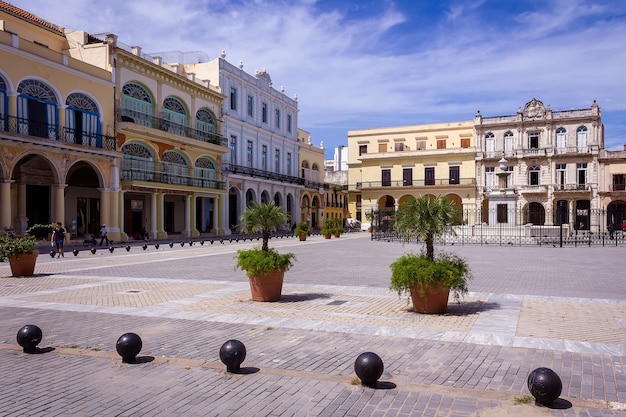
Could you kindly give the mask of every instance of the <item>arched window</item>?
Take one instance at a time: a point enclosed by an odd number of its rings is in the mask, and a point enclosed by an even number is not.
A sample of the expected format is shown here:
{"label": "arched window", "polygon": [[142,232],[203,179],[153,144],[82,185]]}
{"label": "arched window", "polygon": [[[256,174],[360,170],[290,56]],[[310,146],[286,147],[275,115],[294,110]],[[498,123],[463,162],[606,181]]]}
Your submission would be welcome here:
{"label": "arched window", "polygon": [[584,126],[580,126],[577,130],[577,142],[578,152],[581,153],[587,153],[588,151],[588,132],[586,127]]}
{"label": "arched window", "polygon": [[513,155],[514,145],[514,136],[512,132],[511,131],[507,131],[504,135],[504,152],[506,156],[510,156]]}
{"label": "arched window", "polygon": [[212,112],[205,108],[202,108],[196,112],[196,128],[201,134],[206,134],[207,138],[210,138],[216,131],[216,125],[215,118]]}
{"label": "arched window", "polygon": [[7,85],[3,77],[0,75],[0,130],[8,130],[8,100]]}
{"label": "arched window", "polygon": [[556,153],[561,154],[566,152],[567,140],[566,130],[562,127],[561,127],[556,130]]}
{"label": "arched window", "polygon": [[154,159],[152,153],[145,145],[134,142],[123,144],[121,151],[123,153],[122,166],[121,165],[122,171],[121,180],[133,180],[154,181]]}
{"label": "arched window", "polygon": [[487,157],[493,157],[495,154],[495,137],[493,133],[490,132],[485,135],[485,150]]}
{"label": "arched window", "polygon": [[101,125],[97,105],[94,100],[82,93],[71,93],[66,100],[66,131],[65,140],[72,143],[82,144],[87,146],[102,148]]}
{"label": "arched window", "polygon": [[22,134],[52,139],[54,140],[58,139],[58,102],[57,97],[52,88],[40,80],[26,79],[19,83],[17,90],[18,94],[17,101],[18,132]]}
{"label": "arched window", "polygon": [[152,126],[152,118],[154,114],[154,108],[152,98],[146,89],[137,83],[129,82],[124,85],[122,89],[123,96],[122,99],[122,120],[129,121],[146,126]]}
{"label": "arched window", "polygon": [[168,121],[166,130],[169,132],[180,135],[185,135],[185,128],[188,127],[188,121],[187,112],[183,103],[178,99],[174,97],[167,97],[163,103],[163,119]]}
{"label": "arched window", "polygon": [[199,157],[195,163],[195,169],[196,185],[205,188],[217,188],[215,183],[216,177],[216,168],[214,162],[210,158],[206,157]]}
{"label": "arched window", "polygon": [[529,185],[532,185],[531,186],[540,184],[540,168],[537,166],[532,166],[528,169],[529,179],[528,177]]}
{"label": "arched window", "polygon": [[164,182],[171,184],[186,184],[189,171],[187,162],[183,155],[175,151],[166,151],[163,155],[162,167],[161,171],[164,173],[163,178]]}

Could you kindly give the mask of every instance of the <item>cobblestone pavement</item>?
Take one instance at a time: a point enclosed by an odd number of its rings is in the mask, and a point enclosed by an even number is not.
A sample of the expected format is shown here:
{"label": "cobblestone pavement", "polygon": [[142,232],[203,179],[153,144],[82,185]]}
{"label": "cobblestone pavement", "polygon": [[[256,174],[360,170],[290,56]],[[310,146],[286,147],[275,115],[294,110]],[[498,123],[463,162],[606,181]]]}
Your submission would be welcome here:
{"label": "cobblestone pavement", "polygon": [[[233,269],[235,250],[258,244],[247,240],[186,244],[134,246],[128,251],[118,244],[113,252],[99,247],[95,255],[80,247],[77,257],[66,251],[66,258],[53,259],[42,253],[33,278],[11,278],[8,263],[0,266],[0,416],[397,416],[626,416],[626,277],[620,264],[624,247],[580,248],[448,246],[435,249],[455,252],[469,260],[475,277],[470,284],[470,293],[444,315],[419,315],[412,312],[407,299],[389,291],[389,264],[403,252],[420,251],[421,245],[369,241],[366,233],[353,233],[329,241],[316,236],[302,243],[293,238],[273,239],[269,244],[282,252],[294,252],[299,260],[287,274],[280,303],[251,302],[246,275]],[[563,394],[551,410],[528,403],[527,375],[540,365],[554,369],[563,381]],[[376,390],[361,386],[355,378],[354,359],[365,350],[378,353],[386,368]],[[242,374],[228,374],[219,359],[219,347],[228,339],[240,339],[248,348]],[[126,331],[140,334],[144,345],[136,364],[124,364],[114,349],[117,338]],[[25,354],[16,343],[16,331],[25,324],[37,324],[45,334],[37,354]]]}

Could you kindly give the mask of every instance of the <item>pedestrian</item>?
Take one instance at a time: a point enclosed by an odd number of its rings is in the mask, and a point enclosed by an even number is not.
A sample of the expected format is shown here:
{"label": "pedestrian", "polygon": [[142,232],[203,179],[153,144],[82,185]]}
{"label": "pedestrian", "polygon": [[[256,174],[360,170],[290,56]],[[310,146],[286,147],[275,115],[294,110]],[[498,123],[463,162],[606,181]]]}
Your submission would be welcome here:
{"label": "pedestrian", "polygon": [[100,246],[102,246],[104,240],[105,242],[106,240],[107,247],[110,243],[107,234],[108,234],[108,230],[106,226],[106,224],[103,224],[100,230],[101,235],[101,239],[99,245]]}
{"label": "pedestrian", "polygon": [[67,242],[67,235],[66,231],[62,226],[62,222],[57,222],[56,226],[52,233],[51,240],[51,244],[55,244],[57,249],[57,258],[64,257],[63,248],[65,242]]}
{"label": "pedestrian", "polygon": [[610,223],[608,227],[609,235],[610,239],[613,240],[614,238],[614,231],[615,227],[613,223]]}

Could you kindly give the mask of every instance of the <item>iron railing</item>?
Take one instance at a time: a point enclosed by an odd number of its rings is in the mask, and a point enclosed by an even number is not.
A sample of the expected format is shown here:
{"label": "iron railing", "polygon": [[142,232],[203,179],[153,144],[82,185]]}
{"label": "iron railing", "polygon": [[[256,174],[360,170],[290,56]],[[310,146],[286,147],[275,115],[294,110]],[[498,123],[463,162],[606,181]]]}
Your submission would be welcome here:
{"label": "iron railing", "polygon": [[162,170],[139,169],[135,167],[122,167],[121,172],[121,180],[133,180],[175,185],[195,187],[210,189],[226,189],[225,181],[192,176],[178,173],[173,173]]}
{"label": "iron railing", "polygon": [[286,175],[251,167],[233,164],[223,164],[223,172],[227,173],[243,175],[258,178],[260,178],[300,185],[305,185],[305,181],[303,178]]}

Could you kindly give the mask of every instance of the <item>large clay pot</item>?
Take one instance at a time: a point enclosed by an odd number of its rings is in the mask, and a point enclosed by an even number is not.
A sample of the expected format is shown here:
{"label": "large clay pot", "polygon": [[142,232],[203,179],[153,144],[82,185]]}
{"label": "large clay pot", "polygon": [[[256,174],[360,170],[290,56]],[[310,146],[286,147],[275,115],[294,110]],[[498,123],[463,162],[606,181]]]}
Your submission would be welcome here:
{"label": "large clay pot", "polygon": [[329,234],[324,234],[324,238],[327,239],[331,239],[332,234],[328,233]]}
{"label": "large clay pot", "polygon": [[278,301],[281,297],[284,275],[285,271],[279,270],[268,273],[267,275],[255,277],[248,277],[249,279],[250,288],[253,301]]}
{"label": "large clay pot", "polygon": [[418,313],[431,314],[445,313],[447,310],[450,288],[448,287],[444,287],[440,284],[427,286],[424,296],[420,295],[419,286],[415,286],[410,289],[411,297],[414,311]]}
{"label": "large clay pot", "polygon": [[33,276],[37,257],[39,253],[35,253],[31,254],[22,254],[18,256],[9,256],[8,258],[12,274],[12,276],[17,277],[26,277]]}
{"label": "large clay pot", "polygon": [[303,234],[299,235],[299,241],[306,241],[307,236],[306,234]]}

